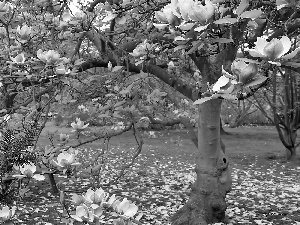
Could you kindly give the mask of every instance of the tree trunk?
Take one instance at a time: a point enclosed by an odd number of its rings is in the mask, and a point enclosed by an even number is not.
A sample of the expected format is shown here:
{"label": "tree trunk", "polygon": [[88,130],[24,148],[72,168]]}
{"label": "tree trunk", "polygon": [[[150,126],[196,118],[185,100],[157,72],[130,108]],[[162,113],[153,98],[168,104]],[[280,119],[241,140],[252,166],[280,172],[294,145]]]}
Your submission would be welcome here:
{"label": "tree trunk", "polygon": [[294,147],[292,148],[286,148],[286,157],[287,161],[295,161],[297,158],[296,152],[296,148]]}
{"label": "tree trunk", "polygon": [[220,134],[225,135],[230,135],[230,133],[228,133],[228,132],[224,130],[221,118],[220,119]]}
{"label": "tree trunk", "polygon": [[221,100],[217,99],[213,99],[202,104],[199,108],[198,133],[198,146],[195,170],[197,174],[196,182],[193,185],[189,201],[171,218],[172,225],[207,225],[208,223],[221,222],[225,219],[226,204],[225,199],[226,193],[231,190],[231,181],[229,163],[228,157],[225,154],[221,149],[220,138],[220,122]]}

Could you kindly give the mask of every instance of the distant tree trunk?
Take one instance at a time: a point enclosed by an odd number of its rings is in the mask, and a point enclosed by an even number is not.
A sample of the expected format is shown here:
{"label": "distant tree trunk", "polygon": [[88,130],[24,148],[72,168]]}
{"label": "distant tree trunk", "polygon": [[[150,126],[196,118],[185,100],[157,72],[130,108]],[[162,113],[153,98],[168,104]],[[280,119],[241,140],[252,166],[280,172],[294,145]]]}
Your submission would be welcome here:
{"label": "distant tree trunk", "polygon": [[222,122],[222,120],[220,117],[220,134],[225,135],[229,135],[229,133],[228,132],[224,130]]}
{"label": "distant tree trunk", "polygon": [[297,158],[296,149],[295,147],[293,148],[286,149],[286,159],[289,161],[295,161]]}
{"label": "distant tree trunk", "polygon": [[197,174],[196,182],[193,185],[189,201],[174,215],[171,219],[173,225],[206,225],[209,223],[220,222],[224,220],[226,207],[225,197],[227,192],[231,191],[231,180],[229,164],[229,159],[221,149],[220,132],[220,122],[221,100],[217,99],[210,100],[200,105],[199,109],[198,132],[198,147],[195,170]]}

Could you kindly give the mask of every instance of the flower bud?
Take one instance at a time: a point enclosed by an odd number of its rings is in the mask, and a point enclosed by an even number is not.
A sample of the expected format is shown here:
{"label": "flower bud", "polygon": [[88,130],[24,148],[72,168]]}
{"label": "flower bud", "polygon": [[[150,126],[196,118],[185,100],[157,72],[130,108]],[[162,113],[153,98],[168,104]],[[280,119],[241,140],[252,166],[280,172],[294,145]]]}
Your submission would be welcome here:
{"label": "flower bud", "polygon": [[238,82],[245,84],[246,83],[256,75],[258,71],[257,64],[253,63],[250,63],[248,64],[243,61],[234,61],[231,66],[232,73],[238,78]]}

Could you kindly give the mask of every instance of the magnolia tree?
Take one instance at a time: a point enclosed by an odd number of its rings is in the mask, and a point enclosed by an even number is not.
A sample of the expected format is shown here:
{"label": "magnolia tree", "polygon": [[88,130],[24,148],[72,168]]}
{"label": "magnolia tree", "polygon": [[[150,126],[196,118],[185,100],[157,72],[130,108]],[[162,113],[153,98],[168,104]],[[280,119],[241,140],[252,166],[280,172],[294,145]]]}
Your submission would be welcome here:
{"label": "magnolia tree", "polygon": [[[1,112],[3,116],[14,113],[22,109],[29,124],[35,123],[40,111],[48,113],[53,100],[68,103],[73,97],[64,98],[59,93],[63,86],[70,84],[70,79],[75,79],[83,73],[89,74],[94,67],[104,67],[124,78],[136,72],[140,79],[145,79],[151,74],[180,92],[199,106],[197,148],[196,168],[197,178],[192,188],[190,199],[171,219],[172,224],[205,224],[224,221],[226,208],[225,198],[231,187],[229,160],[222,145],[220,137],[220,112],[223,99],[231,101],[248,98],[260,88],[276,78],[277,71],[288,69],[298,72],[298,63],[293,59],[298,51],[297,30],[300,26],[298,10],[299,4],[295,1],[237,1],[215,0],[197,1],[187,0],[157,1],[95,0],[85,5],[79,2],[76,10],[70,8],[68,2],[52,1],[29,2],[25,1],[14,1],[0,4],[1,41],[2,95],[4,102]],[[77,205],[75,214],[69,218],[86,223],[98,222],[106,207],[124,215],[127,223],[136,214],[137,208],[126,199],[116,200],[101,189],[89,189],[84,195],[74,195],[73,202]],[[93,106],[93,110],[97,111],[101,118],[115,116],[127,122],[138,109],[130,97],[137,82],[127,83],[121,78],[119,83],[110,86],[108,103]],[[95,134],[89,139],[67,147],[63,144],[58,148],[46,149],[37,161],[47,165],[42,172],[51,174],[54,169],[71,176],[79,165],[75,159],[76,147],[88,142],[102,138],[106,139],[115,134],[105,132],[101,135]],[[176,66],[166,60],[176,57],[180,60],[187,56],[193,63],[193,69],[199,74],[194,83],[188,82],[176,73]],[[33,173],[39,170],[32,165],[25,166],[21,163],[17,167],[8,169],[15,170],[14,178],[28,178],[43,179]],[[78,139],[87,125],[78,119],[72,124]],[[1,212],[2,218],[9,220],[15,209],[4,207]],[[118,125],[119,133],[134,127],[134,122]],[[138,131],[134,128],[138,147],[133,159],[139,154],[142,142],[138,135]],[[98,169],[97,163],[85,170],[88,176]],[[163,92],[157,91],[151,96],[155,99]],[[61,191],[61,202],[64,206],[64,195]],[[68,136],[62,136],[61,140],[66,140]],[[40,136],[38,132],[31,136]],[[43,97],[49,101],[41,101]]]}

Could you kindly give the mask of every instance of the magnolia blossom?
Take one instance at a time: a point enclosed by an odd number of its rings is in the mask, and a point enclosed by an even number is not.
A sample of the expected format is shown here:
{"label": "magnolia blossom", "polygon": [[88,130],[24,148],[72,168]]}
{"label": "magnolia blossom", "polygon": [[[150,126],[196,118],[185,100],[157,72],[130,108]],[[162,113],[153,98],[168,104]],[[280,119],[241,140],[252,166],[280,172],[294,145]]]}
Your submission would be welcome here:
{"label": "magnolia blossom", "polygon": [[76,207],[76,215],[71,215],[71,217],[78,221],[83,222],[83,221],[88,222],[94,222],[95,215],[96,216],[101,216],[103,211],[102,210],[99,206],[96,210],[95,210],[88,208],[85,204]]}
{"label": "magnolia blossom", "polygon": [[171,5],[172,11],[176,16],[181,17],[186,21],[190,20],[198,22],[203,25],[207,23],[208,23],[209,19],[211,19],[214,14],[215,10],[215,7],[210,0],[205,0],[205,5],[202,5],[201,1],[187,0],[171,0]]}
{"label": "magnolia blossom", "polygon": [[75,161],[76,154],[74,153],[62,152],[64,153],[60,153],[57,157],[57,161],[53,160],[54,165],[58,166],[59,167],[64,168],[70,166],[76,166],[82,164],[80,163]]}
{"label": "magnolia blossom", "polygon": [[129,53],[133,56],[136,57],[140,57],[146,55],[147,55],[147,53],[155,48],[156,48],[156,44],[151,44],[146,41],[148,40],[145,40],[145,41],[137,45],[135,49],[134,49],[132,53]]}
{"label": "magnolia blossom", "polygon": [[103,199],[105,198],[106,194],[102,188],[100,188],[95,191],[91,190],[93,189],[88,189],[85,195],[83,196],[88,203],[93,205],[90,206],[94,209],[98,207],[97,203],[98,204],[101,204]]}
{"label": "magnolia blossom", "polygon": [[249,53],[251,56],[256,57],[266,58],[271,63],[279,65],[281,64],[273,61],[284,61],[288,60],[292,58],[297,54],[300,49],[300,48],[295,49],[295,50],[288,54],[286,54],[290,49],[292,44],[290,40],[287,36],[282,36],[282,38],[280,39],[274,38],[270,41],[268,41],[264,38],[258,37],[256,42],[255,43],[255,49],[250,50]]}
{"label": "magnolia blossom", "polygon": [[3,207],[0,211],[0,223],[1,221],[4,222],[9,220],[14,216],[16,208],[14,205],[11,209],[7,206]]}
{"label": "magnolia blossom", "polygon": [[60,141],[64,141],[63,142],[68,140],[69,139],[69,135],[61,133],[60,136]]}
{"label": "magnolia blossom", "polygon": [[72,199],[73,202],[77,205],[83,204],[86,200],[83,196],[77,194],[73,194]]}
{"label": "magnolia blossom", "polygon": [[31,33],[31,28],[26,25],[25,25],[21,27],[19,25],[17,28],[17,33],[20,35],[21,39],[27,39]]}
{"label": "magnolia blossom", "polygon": [[162,10],[163,11],[156,11],[155,14],[155,18],[159,21],[163,23],[167,23],[172,25],[177,26],[180,24],[180,18],[179,18],[173,13],[171,4],[167,4]]}
{"label": "magnolia blossom", "polygon": [[[103,206],[107,207],[111,207],[116,200],[116,195],[115,194],[111,195],[112,196],[108,199],[109,196],[108,193],[105,200],[104,198],[104,201],[102,203]],[[107,202],[106,199],[107,199],[109,200]]]}
{"label": "magnolia blossom", "polygon": [[118,201],[117,200],[115,205],[114,203],[114,208],[118,213],[122,213],[127,217],[132,217],[137,213],[138,209],[138,207],[134,204],[127,200],[127,198],[124,198],[122,202]]}
{"label": "magnolia blossom", "polygon": [[[239,60],[237,60],[232,63],[231,68],[232,73],[236,76],[237,81],[243,84],[250,80],[257,74],[258,70],[257,64],[253,63],[248,63],[248,64],[243,61]],[[226,73],[228,74],[227,71]]]}
{"label": "magnolia blossom", "polygon": [[6,12],[8,11],[10,7],[9,6],[5,1],[0,1],[0,11],[1,13]]}
{"label": "magnolia blossom", "polygon": [[16,57],[12,58],[14,57],[11,57],[11,60],[14,62],[12,63],[21,64],[25,62],[25,57],[24,53],[22,53],[18,54]]}
{"label": "magnolia blossom", "polygon": [[76,123],[74,122],[71,123],[72,128],[75,129],[72,131],[76,131],[83,130],[88,127],[89,123],[85,124],[84,123],[84,122],[79,119],[81,118],[76,118]]}
{"label": "magnolia blossom", "polygon": [[[25,164],[21,166],[20,165],[19,171],[20,169],[21,174],[15,175],[11,175],[14,177],[20,178],[20,179],[25,177],[37,179],[35,180],[43,180],[46,178],[43,175],[37,174],[34,175],[34,174],[36,171],[36,167],[35,165],[31,163],[32,164]],[[16,169],[18,168],[16,167],[15,167]]]}
{"label": "magnolia blossom", "polygon": [[60,54],[57,52],[53,50],[46,51],[42,51],[40,48],[37,52],[37,57],[42,61],[49,64],[54,64],[58,61],[60,60]]}

